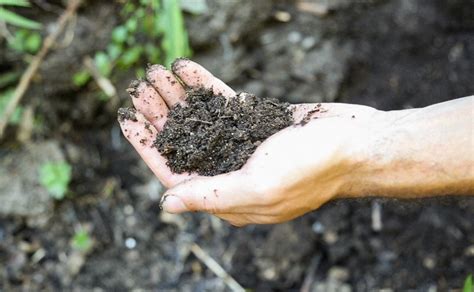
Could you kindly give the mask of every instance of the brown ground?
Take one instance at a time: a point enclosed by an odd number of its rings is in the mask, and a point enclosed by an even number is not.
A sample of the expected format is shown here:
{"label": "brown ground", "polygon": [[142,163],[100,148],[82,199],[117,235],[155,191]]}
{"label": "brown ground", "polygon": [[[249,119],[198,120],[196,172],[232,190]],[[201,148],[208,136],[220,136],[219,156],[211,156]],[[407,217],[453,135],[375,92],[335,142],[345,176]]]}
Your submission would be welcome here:
{"label": "brown ground", "polygon": [[[71,74],[81,69],[84,57],[106,49],[113,28],[119,21],[120,1],[89,1],[81,9],[71,32],[47,57],[21,104],[33,106],[42,122],[29,145],[21,145],[15,141],[15,127],[8,128],[7,139],[0,146],[0,290],[117,291],[139,289],[153,291],[227,291],[224,283],[188,250],[192,243],[197,243],[243,286],[256,291],[299,291],[306,286],[312,291],[328,291],[327,285],[359,291],[378,291],[382,289],[397,291],[446,291],[459,288],[474,265],[474,197],[401,201],[373,199],[360,201],[344,200],[333,202],[294,221],[274,226],[252,226],[236,229],[210,216],[197,213],[174,216],[161,212],[157,206],[163,189],[122,135],[116,119],[117,107],[97,98],[98,87],[93,81],[80,90],[72,85]],[[351,0],[325,1],[249,0],[207,1],[208,11],[200,15],[186,15],[195,60],[238,91],[245,91],[293,102],[350,102],[390,110],[424,106],[474,93],[474,43],[473,0],[373,0],[369,1]],[[74,167],[69,197],[59,202],[52,200],[34,179],[41,160],[63,157]],[[46,29],[52,25],[64,7],[59,0],[33,0],[30,17],[40,20]],[[93,249],[78,262],[70,243],[78,226],[88,229],[94,242]],[[23,56],[16,54],[0,41],[0,74],[24,71]],[[131,69],[115,81],[120,106],[130,106],[130,100],[125,90],[135,73]],[[326,12],[305,10],[298,3],[305,2],[329,6]],[[137,246],[125,245],[132,240]]]}

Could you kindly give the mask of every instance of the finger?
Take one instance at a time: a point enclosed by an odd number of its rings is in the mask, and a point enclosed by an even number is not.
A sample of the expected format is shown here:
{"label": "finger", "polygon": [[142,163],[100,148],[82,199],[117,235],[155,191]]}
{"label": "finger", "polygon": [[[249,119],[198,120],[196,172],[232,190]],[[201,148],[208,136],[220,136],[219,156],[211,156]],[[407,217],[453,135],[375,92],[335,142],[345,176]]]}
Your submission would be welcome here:
{"label": "finger", "polygon": [[178,103],[183,104],[185,103],[185,90],[183,87],[174,75],[162,65],[152,65],[147,68],[146,77],[151,84],[158,92],[165,101],[170,108]]}
{"label": "finger", "polygon": [[243,187],[242,182],[244,179],[239,171],[228,173],[210,177],[201,177],[184,182],[169,190],[164,195],[161,204],[162,208],[167,212],[172,213],[181,213],[191,211],[204,211],[212,214],[223,213],[234,213],[245,212],[241,209],[244,209],[251,204],[248,203],[255,201],[256,196],[249,192],[247,187]]}
{"label": "finger", "polygon": [[236,95],[235,91],[232,89],[222,81],[214,76],[202,66],[188,59],[183,58],[179,58],[173,62],[172,67],[173,73],[177,75],[186,85],[192,88],[198,88],[202,87],[207,88],[212,88],[214,94],[220,94],[226,97],[231,97]]}
{"label": "finger", "polygon": [[163,100],[156,90],[153,88],[149,82],[143,80],[141,81],[136,80],[132,82],[127,90],[132,98],[133,105],[134,105],[138,112],[144,115],[147,120],[159,131],[161,131],[165,123],[168,112],[168,108]]}
{"label": "finger", "polygon": [[190,178],[196,177],[196,174],[173,174],[166,164],[166,159],[160,155],[156,148],[153,145],[157,132],[156,128],[141,114],[132,109],[128,109],[120,108],[118,114],[118,118],[123,134],[136,150],[147,165],[163,184],[167,187],[172,187]]}

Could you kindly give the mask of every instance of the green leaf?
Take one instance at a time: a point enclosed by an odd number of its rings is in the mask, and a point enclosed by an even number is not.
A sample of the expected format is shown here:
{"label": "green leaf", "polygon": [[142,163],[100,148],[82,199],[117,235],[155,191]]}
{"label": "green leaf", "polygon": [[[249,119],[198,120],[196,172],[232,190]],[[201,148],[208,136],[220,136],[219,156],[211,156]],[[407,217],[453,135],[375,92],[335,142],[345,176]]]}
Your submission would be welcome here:
{"label": "green leaf", "polygon": [[135,11],[136,9],[136,7],[134,3],[132,2],[128,2],[123,6],[122,11],[125,14],[129,14]]}
{"label": "green leaf", "polygon": [[42,38],[40,34],[38,32],[34,32],[27,36],[26,40],[25,41],[25,49],[30,53],[36,53],[40,48],[42,42]]}
{"label": "green leaf", "polygon": [[42,185],[47,189],[51,196],[58,200],[63,199],[68,189],[68,186],[71,179],[71,175],[72,169],[68,163],[64,162],[49,162],[42,165],[39,170],[39,180]]}
{"label": "green leaf", "polygon": [[463,290],[463,292],[474,292],[473,277],[471,273],[466,279],[464,283]]}
{"label": "green leaf", "polygon": [[107,76],[110,74],[111,68],[111,61],[109,57],[106,53],[102,52],[97,52],[94,59],[94,62],[99,71],[102,75]]}
{"label": "green leaf", "polygon": [[120,60],[120,65],[126,68],[127,68],[134,64],[139,60],[141,55],[144,49],[140,46],[135,46],[124,52],[124,54],[120,57],[119,62]]}
{"label": "green leaf", "polygon": [[120,44],[123,43],[127,40],[128,32],[126,27],[124,26],[116,26],[112,32],[112,40],[115,42]]}
{"label": "green leaf", "polygon": [[160,61],[161,53],[160,48],[151,43],[147,43],[145,46],[145,50],[146,56],[150,63],[159,63]]}
{"label": "green leaf", "polygon": [[83,70],[76,72],[73,76],[73,84],[78,87],[81,87],[85,85],[89,81],[91,77],[89,73],[87,71]]}
{"label": "green leaf", "polygon": [[23,53],[25,52],[33,54],[37,52],[41,46],[42,38],[38,32],[34,32],[27,29],[16,29],[15,33],[13,38],[8,40],[9,47],[19,52]]}
{"label": "green leaf", "polygon": [[168,67],[174,60],[179,57],[189,56],[191,53],[189,46],[187,33],[185,29],[182,13],[180,9],[179,1],[175,0],[163,0],[163,8],[160,13],[161,25],[161,29],[163,33],[163,40],[162,45],[165,52],[165,62]]}
{"label": "green leaf", "polygon": [[[11,98],[13,97],[14,89],[9,89],[3,92],[0,92],[0,116],[3,115],[4,111],[8,104]],[[20,123],[23,112],[23,107],[19,106],[17,106],[14,111],[9,121],[9,124],[13,125],[17,125]]]}
{"label": "green leaf", "polygon": [[20,27],[32,29],[39,29],[41,28],[41,24],[37,22],[28,19],[24,17],[5,9],[1,7],[0,8],[0,20],[2,20],[9,24],[14,25]]}
{"label": "green leaf", "polygon": [[89,235],[87,231],[81,229],[75,233],[73,238],[72,241],[72,247],[77,250],[81,251],[86,252],[90,250],[92,246],[92,240]]}
{"label": "green leaf", "polygon": [[7,5],[14,6],[29,7],[31,6],[29,2],[26,0],[0,0],[0,5],[2,5],[9,6]]}
{"label": "green leaf", "polygon": [[17,81],[19,78],[21,74],[17,71],[11,71],[13,72],[8,72],[0,75],[0,88],[2,88],[11,84]]}
{"label": "green leaf", "polygon": [[102,91],[101,91],[97,93],[97,99],[103,102],[105,102],[109,101],[111,97],[106,94]]}
{"label": "green leaf", "polygon": [[114,44],[109,44],[107,47],[107,53],[111,60],[115,60],[119,57],[123,50],[122,47],[122,45]]}
{"label": "green leaf", "polygon": [[125,26],[129,32],[136,32],[138,25],[138,20],[135,18],[130,18],[125,24]]}

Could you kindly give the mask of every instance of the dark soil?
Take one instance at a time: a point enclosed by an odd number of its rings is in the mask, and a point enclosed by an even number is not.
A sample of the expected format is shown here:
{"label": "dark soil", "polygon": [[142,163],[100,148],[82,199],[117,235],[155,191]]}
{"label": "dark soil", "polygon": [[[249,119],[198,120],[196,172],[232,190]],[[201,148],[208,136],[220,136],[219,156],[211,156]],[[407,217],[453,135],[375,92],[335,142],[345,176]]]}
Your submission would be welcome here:
{"label": "dark soil", "polygon": [[169,113],[168,118],[163,130],[157,136],[155,144],[159,152],[163,154],[168,160],[168,165],[174,173],[196,172],[202,175],[215,175],[240,169],[255,150],[265,139],[284,128],[293,124],[293,119],[287,103],[282,103],[275,99],[263,99],[247,93],[243,93],[228,99],[220,95],[214,95],[210,89],[199,89],[187,91],[187,106],[176,105]]}
{"label": "dark soil", "polygon": [[[45,58],[20,104],[25,107],[32,105],[39,122],[30,146],[47,141],[60,145],[68,162],[73,166],[70,194],[62,201],[51,200],[42,216],[38,214],[36,205],[27,216],[15,214],[17,203],[7,213],[7,200],[1,200],[0,229],[0,291],[123,291],[134,290],[157,291],[229,291],[222,280],[188,250],[195,242],[245,288],[255,291],[459,291],[468,274],[472,274],[474,265],[474,196],[401,201],[377,199],[335,201],[290,222],[269,226],[263,225],[234,228],[214,217],[198,212],[174,216],[159,210],[160,197],[164,189],[123,135],[116,120],[117,107],[131,106],[131,100],[125,91],[136,70],[128,70],[112,81],[117,88],[119,105],[96,98],[99,90],[93,79],[83,88],[77,88],[71,81],[71,74],[80,71],[85,57],[107,49],[113,28],[118,24],[123,1],[85,1],[67,32]],[[421,107],[474,93],[474,42],[473,1],[463,0],[384,0],[294,1],[272,0],[250,1],[229,1],[207,0],[208,12],[201,15],[189,14],[185,17],[194,54],[192,58],[234,89],[291,102],[341,102],[361,104],[388,110]],[[17,190],[18,196],[26,196],[24,211],[33,202],[38,202],[40,183],[31,192],[13,183],[18,176],[27,182],[37,178],[28,172],[14,172],[4,167],[21,154],[23,146],[15,141],[16,127],[10,126],[0,150],[0,194],[16,201],[16,197],[4,190]],[[64,9],[63,1],[33,0],[30,8],[14,11],[43,23],[42,35],[54,24]],[[11,71],[20,74],[26,69],[25,56],[9,48],[5,39],[0,37],[0,76]],[[91,251],[78,260],[70,241],[78,228],[89,230],[94,245]],[[327,15],[319,16],[304,10],[300,3],[321,4],[330,6]],[[289,22],[277,20],[275,12],[291,15]],[[27,152],[32,155],[47,157],[46,152]]]}

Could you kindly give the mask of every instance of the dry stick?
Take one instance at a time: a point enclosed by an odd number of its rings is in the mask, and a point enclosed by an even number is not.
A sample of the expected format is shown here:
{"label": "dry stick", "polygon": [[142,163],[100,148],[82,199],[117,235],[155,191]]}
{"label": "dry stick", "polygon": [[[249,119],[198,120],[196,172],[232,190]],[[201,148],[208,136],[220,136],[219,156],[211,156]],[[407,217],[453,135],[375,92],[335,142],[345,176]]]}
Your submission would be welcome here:
{"label": "dry stick", "polygon": [[198,245],[194,242],[191,247],[191,250],[196,257],[200,260],[214,273],[223,280],[226,285],[233,291],[245,292],[245,289],[231,276],[211,257]]}
{"label": "dry stick", "polygon": [[115,87],[110,80],[103,75],[101,73],[94,64],[92,59],[88,56],[86,56],[83,61],[84,65],[102,91],[110,98],[117,98],[117,91]]}
{"label": "dry stick", "polygon": [[4,115],[0,117],[0,139],[3,137],[5,129],[11,116],[30,85],[32,78],[37,71],[44,58],[58,37],[62,32],[69,19],[74,15],[82,0],[70,0],[66,9],[57,22],[57,28],[51,33],[45,39],[41,49],[33,59],[26,70],[23,74],[18,85],[15,90],[13,96],[5,108]]}
{"label": "dry stick", "polygon": [[313,290],[312,287],[314,282],[315,274],[321,260],[321,255],[317,254],[319,255],[314,256],[311,261],[308,269],[307,270],[305,278],[302,287],[301,286],[300,292],[309,292]]}

